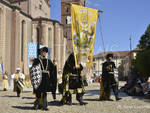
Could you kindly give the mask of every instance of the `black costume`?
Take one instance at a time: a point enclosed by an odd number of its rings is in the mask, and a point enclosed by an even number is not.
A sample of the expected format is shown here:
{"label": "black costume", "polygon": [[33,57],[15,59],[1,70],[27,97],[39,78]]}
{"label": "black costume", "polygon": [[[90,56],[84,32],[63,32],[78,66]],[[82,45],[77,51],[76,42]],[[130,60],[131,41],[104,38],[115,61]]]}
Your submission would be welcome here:
{"label": "black costume", "polygon": [[77,68],[76,66],[75,68],[75,60],[74,55],[75,54],[71,53],[66,62],[63,70],[62,81],[63,89],[63,93],[62,97],[63,95],[61,102],[63,104],[67,104],[71,105],[72,103],[72,94],[76,94],[76,98],[80,103],[80,105],[83,105],[87,103],[83,102],[82,96],[84,95],[85,91],[83,84],[82,78],[81,76],[81,72],[83,69],[82,65],[80,64],[81,65]]}
{"label": "black costume", "polygon": [[[111,100],[110,97],[111,93],[111,89],[113,90],[116,100],[117,100],[121,99],[118,97],[118,90],[117,81],[115,80],[114,73],[114,68],[116,68],[115,63],[111,61],[107,61],[103,63],[102,68],[102,79],[101,77],[102,81],[102,84],[101,84],[103,87],[104,94],[103,92],[104,96],[105,97],[101,96],[100,95],[100,100]],[[108,55],[107,57],[109,57]]]}
{"label": "black costume", "polygon": [[41,65],[42,75],[42,80],[40,86],[36,89],[34,89],[34,93],[36,94],[36,100],[34,104],[35,109],[41,108],[45,110],[47,109],[47,92],[52,92],[53,97],[55,100],[56,96],[56,92],[57,80],[57,73],[56,66],[51,62],[52,61],[44,57],[40,56],[39,58],[35,59],[34,58],[33,65],[33,66],[36,65],[40,64]]}

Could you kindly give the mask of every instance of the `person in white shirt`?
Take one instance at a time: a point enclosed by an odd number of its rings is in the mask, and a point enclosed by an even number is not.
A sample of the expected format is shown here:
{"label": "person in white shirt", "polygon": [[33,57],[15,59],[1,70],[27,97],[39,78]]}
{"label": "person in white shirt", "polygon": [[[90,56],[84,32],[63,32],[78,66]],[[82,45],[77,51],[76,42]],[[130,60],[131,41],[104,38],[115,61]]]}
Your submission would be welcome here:
{"label": "person in white shirt", "polygon": [[11,76],[12,80],[13,78],[14,84],[14,90],[13,91],[17,92],[17,97],[20,97],[20,94],[23,89],[24,85],[23,80],[25,79],[25,75],[24,74],[20,72],[20,68],[16,68],[16,73],[15,73],[12,75]]}

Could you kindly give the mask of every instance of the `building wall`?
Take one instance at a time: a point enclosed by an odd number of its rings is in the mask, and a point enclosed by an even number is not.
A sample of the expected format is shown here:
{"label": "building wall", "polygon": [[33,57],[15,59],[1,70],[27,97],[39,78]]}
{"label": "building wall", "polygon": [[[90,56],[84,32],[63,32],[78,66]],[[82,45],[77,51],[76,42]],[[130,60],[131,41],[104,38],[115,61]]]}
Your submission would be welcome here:
{"label": "building wall", "polygon": [[10,3],[12,4],[20,8],[21,8],[21,10],[27,14],[31,14],[29,12],[29,6],[30,0],[28,0],[26,1]]}
{"label": "building wall", "polygon": [[[12,70],[13,71],[15,71],[16,67],[20,67],[24,73],[28,73],[29,72],[28,67],[28,42],[31,41],[31,24],[32,20],[29,18],[20,13],[20,12],[16,10],[14,11],[13,12],[13,26],[14,28],[12,29],[13,31],[12,39],[14,40],[12,45],[14,54],[14,60],[12,60],[12,65],[13,63],[14,67]],[[22,56],[23,53],[23,59],[21,58]],[[23,24],[24,21],[24,26]],[[23,36],[22,35],[23,32]],[[21,38],[23,37],[23,39]]]}
{"label": "building wall", "polygon": [[[65,60],[65,56],[66,56],[65,52],[66,48],[65,50],[66,45],[65,43],[65,39],[63,35],[63,26],[59,23],[54,21],[48,20],[41,20],[41,28],[40,28],[42,32],[41,33],[40,44],[45,46],[49,48],[51,48],[51,57],[50,57],[53,62],[54,58],[57,62],[57,68],[59,69],[63,69],[64,64]],[[37,42],[37,33],[36,29],[38,26],[39,21],[35,20],[37,21],[33,21],[33,41]]]}
{"label": "building wall", "polygon": [[67,45],[66,49],[67,55],[68,57],[68,53],[69,54],[73,51],[72,48],[73,48],[72,43],[72,34],[71,31],[72,33],[71,27],[71,23],[68,23],[69,21],[67,18],[71,16],[71,9],[70,4],[67,3],[73,3],[79,5],[83,5],[84,7],[84,4],[85,0],[61,0],[61,22],[64,26],[64,35],[67,39]]}
{"label": "building wall", "polygon": [[[52,61],[53,59],[57,59],[58,69],[63,69],[64,64],[66,59],[66,53],[65,55],[66,47],[66,39],[64,38],[63,31],[63,26],[57,21],[49,19],[49,17],[44,19],[39,18],[35,19],[31,19],[31,17],[25,13],[20,9],[17,7],[12,7],[12,4],[6,3],[0,1],[0,63],[4,62],[3,63],[4,67],[4,71],[8,71],[9,75],[10,74],[14,73],[17,67],[20,67],[22,71],[26,74],[29,74],[28,59],[28,42],[37,42],[37,28],[41,27],[40,28],[40,33],[41,31],[40,38],[40,44],[46,46],[50,48],[52,48],[51,57]],[[40,21],[41,23],[39,27],[39,25]],[[32,0],[32,1],[36,2],[33,0]],[[21,5],[24,3],[20,4]]]}
{"label": "building wall", "polygon": [[[105,58],[101,57],[97,58],[94,58],[93,65],[94,66],[93,69],[94,67],[93,71],[98,77],[101,73],[102,75],[102,64],[106,61]],[[116,67],[116,68],[120,68],[118,67],[122,64],[122,60],[126,57],[115,57],[115,58],[111,60],[115,63]]]}
{"label": "building wall", "polygon": [[[134,50],[130,52],[129,51],[123,52],[111,52],[116,55],[114,56],[113,60],[115,64],[118,69],[119,75],[119,79],[122,80],[126,80],[129,76],[130,78],[131,72],[130,74],[131,61],[134,59],[136,59],[136,55],[139,50]],[[103,55],[103,58],[102,55],[103,54],[99,54],[101,57],[96,56],[96,58],[94,55],[93,67],[94,65],[93,70],[93,71],[98,77],[101,73],[102,75],[102,64],[105,60],[106,61]]]}
{"label": "building wall", "polygon": [[46,2],[45,0],[32,0],[30,4],[30,12],[32,17],[34,18],[41,17],[50,18],[50,7]]}
{"label": "building wall", "polygon": [[0,3],[0,62],[3,63],[4,69],[4,71],[11,71],[10,68],[11,67],[8,65],[12,65],[10,63],[10,48],[9,48],[11,40],[8,39],[11,39],[11,28],[12,20],[11,22],[12,17],[12,13],[11,15],[12,9]]}
{"label": "building wall", "polygon": [[[4,71],[8,71],[9,74],[11,74],[15,72],[16,67],[19,67],[27,73],[28,72],[27,61],[27,45],[29,40],[31,40],[31,19],[23,14],[22,14],[20,10],[16,9],[13,9],[12,11],[12,7],[8,5],[6,5],[2,3],[0,3],[1,14],[0,19],[0,48],[1,54],[0,52],[1,58],[1,62],[3,62],[4,70]],[[25,22],[24,27],[24,40],[20,39],[22,38],[22,28],[21,30],[22,25],[22,21],[24,21]],[[22,46],[21,45],[23,41],[24,48],[23,51],[24,55],[23,57],[23,61],[21,61],[21,50]]]}
{"label": "building wall", "polygon": [[19,2],[20,1],[16,2],[12,3],[12,4],[17,6],[21,8],[21,10],[27,14],[31,15],[33,18],[41,17],[50,18],[50,5],[47,4],[47,0],[25,0],[27,1],[23,1]]}

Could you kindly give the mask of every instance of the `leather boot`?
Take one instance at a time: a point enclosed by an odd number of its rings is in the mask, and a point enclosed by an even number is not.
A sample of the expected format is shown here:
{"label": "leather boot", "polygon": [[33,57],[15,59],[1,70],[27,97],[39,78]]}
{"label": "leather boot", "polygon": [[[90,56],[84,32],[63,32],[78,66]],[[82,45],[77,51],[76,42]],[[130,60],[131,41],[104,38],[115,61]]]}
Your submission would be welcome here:
{"label": "leather boot", "polygon": [[115,97],[116,101],[123,99],[121,98],[119,98],[117,93],[116,95],[115,93]]}
{"label": "leather boot", "polygon": [[77,94],[76,97],[77,100],[79,101],[80,105],[84,105],[89,104],[87,102],[83,102],[82,94]]}
{"label": "leather boot", "polygon": [[34,108],[36,111],[39,107],[39,99],[36,99],[34,103]]}
{"label": "leather boot", "polygon": [[47,93],[45,91],[43,94],[43,106],[42,110],[48,111],[46,110],[48,110],[47,105]]}
{"label": "leather boot", "polygon": [[121,99],[123,98],[119,98],[118,95],[118,86],[117,85],[113,87],[113,91],[115,96],[116,101],[120,100]]}
{"label": "leather boot", "polygon": [[72,105],[72,95],[69,93],[67,96],[67,103],[68,105]]}

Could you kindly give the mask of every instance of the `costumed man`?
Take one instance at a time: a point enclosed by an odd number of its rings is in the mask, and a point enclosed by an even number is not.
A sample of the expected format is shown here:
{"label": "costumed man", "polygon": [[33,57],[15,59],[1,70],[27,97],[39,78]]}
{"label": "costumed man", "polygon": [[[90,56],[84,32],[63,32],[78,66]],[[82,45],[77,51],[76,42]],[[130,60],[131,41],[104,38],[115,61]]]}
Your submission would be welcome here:
{"label": "costumed man", "polygon": [[[46,58],[47,52],[48,54],[48,48],[46,47],[44,47],[39,50],[40,53],[39,58],[37,58],[33,60],[33,64],[31,68],[30,73],[31,82],[33,86],[34,92],[36,96],[36,99],[34,103],[34,109],[37,110],[37,109],[48,110],[47,105],[47,92],[52,92],[53,99],[56,99],[56,94],[57,78],[56,67],[52,62],[51,60]],[[36,66],[40,66],[40,71],[41,75],[38,74],[36,67]],[[41,80],[39,79],[40,77],[41,76]],[[38,84],[35,84],[36,83]]]}
{"label": "costumed man", "polygon": [[101,90],[102,92],[100,94],[100,100],[105,100],[112,101],[114,100],[110,99],[111,92],[111,88],[113,90],[115,97],[116,101],[120,100],[121,98],[118,97],[118,88],[117,83],[114,76],[114,68],[116,68],[115,63],[112,61],[111,61],[113,57],[113,54],[107,54],[106,57],[106,62],[104,62],[102,66],[102,70],[101,85]]}
{"label": "costumed man", "polygon": [[8,85],[8,74],[6,70],[3,76],[3,90],[6,91],[7,91]]}
{"label": "costumed man", "polygon": [[82,65],[80,64],[82,63],[78,63],[79,66],[77,68],[75,65],[75,60],[74,55],[75,54],[71,53],[68,58],[66,62],[63,70],[62,81],[63,91],[61,103],[62,105],[67,104],[72,105],[72,94],[76,94],[76,98],[78,102],[79,100],[80,105],[84,105],[88,103],[84,102],[83,101],[83,96],[85,92],[85,91],[82,78],[81,73],[81,72],[83,69]]}
{"label": "costumed man", "polygon": [[25,79],[25,75],[24,74],[20,72],[20,68],[16,68],[16,73],[15,73],[12,75],[11,76],[12,80],[13,78],[14,84],[14,90],[13,91],[17,92],[17,97],[20,97],[21,90],[22,92],[23,90],[24,85],[23,80]]}

